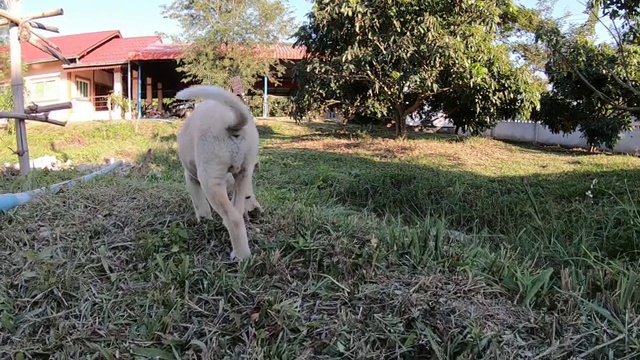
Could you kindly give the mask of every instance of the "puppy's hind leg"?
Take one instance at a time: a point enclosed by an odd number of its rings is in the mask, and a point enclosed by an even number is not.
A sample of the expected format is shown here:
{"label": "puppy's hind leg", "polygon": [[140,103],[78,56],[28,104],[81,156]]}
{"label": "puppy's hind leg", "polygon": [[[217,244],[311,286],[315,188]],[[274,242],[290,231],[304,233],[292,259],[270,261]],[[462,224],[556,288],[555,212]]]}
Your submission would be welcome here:
{"label": "puppy's hind leg", "polygon": [[185,169],[184,173],[186,184],[187,189],[193,204],[196,216],[198,222],[200,222],[200,218],[212,219],[212,214],[210,205],[207,199],[199,181],[194,177]]}
{"label": "puppy's hind leg", "polygon": [[251,252],[249,248],[247,233],[243,216],[236,209],[229,200],[226,185],[226,175],[221,179],[208,176],[202,182],[204,192],[209,202],[217,213],[222,217],[224,225],[228,231],[232,247],[231,258],[245,259],[251,256]]}

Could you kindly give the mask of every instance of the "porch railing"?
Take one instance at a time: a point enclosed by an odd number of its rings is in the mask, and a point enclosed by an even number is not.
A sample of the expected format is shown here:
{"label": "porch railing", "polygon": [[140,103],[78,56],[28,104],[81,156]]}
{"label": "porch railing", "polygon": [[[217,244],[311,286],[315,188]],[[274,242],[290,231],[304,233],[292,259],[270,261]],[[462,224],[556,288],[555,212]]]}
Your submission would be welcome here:
{"label": "porch railing", "polygon": [[94,105],[95,111],[107,111],[109,110],[108,105],[108,97],[109,96],[106,95],[102,96],[94,96]]}

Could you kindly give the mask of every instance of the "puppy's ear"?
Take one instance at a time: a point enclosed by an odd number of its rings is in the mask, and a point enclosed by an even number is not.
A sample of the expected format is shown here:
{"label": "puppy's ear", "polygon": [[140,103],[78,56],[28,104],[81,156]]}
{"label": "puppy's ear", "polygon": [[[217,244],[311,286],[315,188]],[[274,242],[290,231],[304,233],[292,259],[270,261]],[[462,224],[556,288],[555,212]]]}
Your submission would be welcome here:
{"label": "puppy's ear", "polygon": [[254,167],[254,171],[256,172],[259,171],[260,167],[260,163],[259,161],[257,162],[256,163]]}

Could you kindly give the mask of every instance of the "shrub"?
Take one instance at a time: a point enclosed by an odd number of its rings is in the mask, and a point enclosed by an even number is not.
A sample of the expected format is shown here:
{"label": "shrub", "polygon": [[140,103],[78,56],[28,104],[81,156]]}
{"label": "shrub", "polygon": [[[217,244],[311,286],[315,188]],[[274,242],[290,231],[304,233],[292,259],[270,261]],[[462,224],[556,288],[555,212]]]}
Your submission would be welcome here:
{"label": "shrub", "polygon": [[[292,105],[291,98],[287,96],[268,96],[269,109],[268,110],[268,116],[273,117],[283,117],[292,116],[293,107]],[[255,95],[253,96],[247,96],[246,100],[253,115],[257,117],[263,117],[263,95]]]}

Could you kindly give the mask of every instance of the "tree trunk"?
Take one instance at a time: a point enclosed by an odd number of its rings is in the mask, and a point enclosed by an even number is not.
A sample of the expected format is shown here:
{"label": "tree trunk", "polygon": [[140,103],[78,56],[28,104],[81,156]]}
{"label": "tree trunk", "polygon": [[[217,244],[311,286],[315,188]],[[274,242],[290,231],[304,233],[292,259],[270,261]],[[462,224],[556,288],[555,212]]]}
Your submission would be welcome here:
{"label": "tree trunk", "polygon": [[396,137],[399,137],[401,133],[400,122],[398,121],[398,117],[395,113],[393,118],[395,123],[395,133]]}
{"label": "tree trunk", "polygon": [[407,134],[407,125],[404,117],[401,117],[401,138],[406,138]]}
{"label": "tree trunk", "polygon": [[399,138],[405,138],[407,133],[407,128],[405,120],[403,116],[403,110],[399,105],[395,110],[394,114],[394,118],[396,125],[396,137]]}

